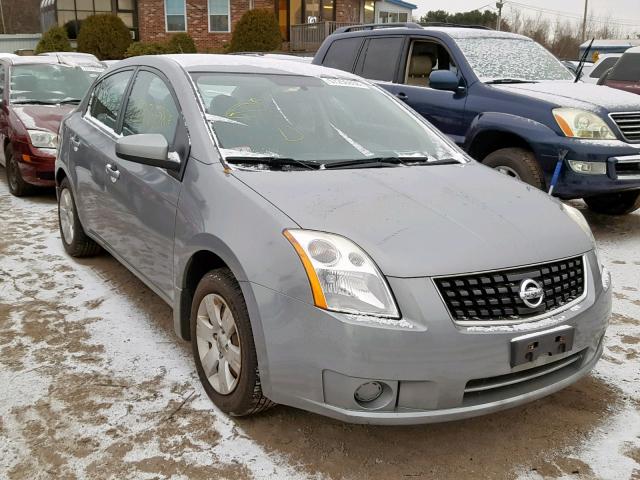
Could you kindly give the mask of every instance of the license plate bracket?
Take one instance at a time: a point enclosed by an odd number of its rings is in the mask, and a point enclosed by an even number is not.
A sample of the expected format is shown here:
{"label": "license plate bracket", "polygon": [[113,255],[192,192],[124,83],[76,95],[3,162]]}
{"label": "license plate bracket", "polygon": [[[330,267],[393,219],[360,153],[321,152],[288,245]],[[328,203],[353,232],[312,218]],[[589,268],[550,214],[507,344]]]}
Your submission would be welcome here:
{"label": "license plate bracket", "polygon": [[552,356],[564,353],[569,351],[573,348],[574,336],[574,327],[565,325],[543,332],[534,333],[525,335],[512,339],[510,344],[511,352],[511,356],[510,363],[512,367],[533,362],[541,356]]}

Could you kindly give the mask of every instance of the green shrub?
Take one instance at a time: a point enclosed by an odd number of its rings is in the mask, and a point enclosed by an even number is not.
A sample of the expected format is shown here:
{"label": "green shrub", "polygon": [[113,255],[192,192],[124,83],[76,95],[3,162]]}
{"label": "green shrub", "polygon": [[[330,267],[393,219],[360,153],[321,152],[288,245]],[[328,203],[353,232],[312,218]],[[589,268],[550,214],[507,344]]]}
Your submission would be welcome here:
{"label": "green shrub", "polygon": [[247,11],[240,19],[237,23],[233,32],[228,51],[233,52],[251,51],[260,52],[272,51],[280,48],[282,44],[282,39],[277,20],[273,11],[266,9],[256,9]]}
{"label": "green shrub", "polygon": [[131,57],[143,55],[156,55],[169,53],[166,45],[161,43],[153,43],[133,42],[129,47],[125,53],[125,57]]}
{"label": "green shrub", "polygon": [[187,33],[182,32],[172,35],[167,44],[167,49],[169,53],[197,53],[196,45],[192,37]]}
{"label": "green shrub", "polygon": [[101,60],[113,60],[122,59],[132,41],[129,30],[120,18],[114,15],[106,14],[100,14],[91,16],[84,20],[77,39],[78,45],[78,51],[94,54]]}
{"label": "green shrub", "polygon": [[66,31],[64,27],[54,26],[46,32],[43,35],[41,39],[38,43],[35,50],[35,54],[38,54],[47,52],[68,51],[72,50]]}

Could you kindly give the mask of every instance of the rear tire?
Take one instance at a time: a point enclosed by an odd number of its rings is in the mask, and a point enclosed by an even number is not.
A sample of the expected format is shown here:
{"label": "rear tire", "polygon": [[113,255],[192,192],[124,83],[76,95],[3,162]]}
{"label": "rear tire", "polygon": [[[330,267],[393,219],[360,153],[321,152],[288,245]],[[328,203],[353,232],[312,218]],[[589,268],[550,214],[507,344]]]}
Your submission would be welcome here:
{"label": "rear tire", "polygon": [[221,268],[208,272],[200,281],[194,295],[191,312],[191,343],[197,372],[207,394],[219,409],[232,416],[245,416],[261,412],[275,405],[262,392],[253,335],[247,308],[240,286],[229,269]]}
{"label": "rear tire", "polygon": [[93,256],[101,252],[101,247],[94,241],[86,235],[78,217],[76,205],[70,186],[68,179],[64,178],[61,183],[58,198],[58,213],[60,234],[63,245],[67,253],[74,257],[84,257]]}
{"label": "rear tire", "polygon": [[623,215],[628,214],[640,208],[640,190],[635,190],[605,194],[583,198],[589,209],[597,213],[609,215]]}
{"label": "rear tire", "polygon": [[33,194],[35,190],[34,186],[27,183],[23,179],[16,159],[15,159],[12,146],[8,144],[5,150],[5,167],[7,180],[10,192],[16,197],[20,197]]}
{"label": "rear tire", "polygon": [[534,155],[531,151],[521,148],[502,148],[491,153],[481,162],[485,165],[493,168],[507,175],[520,180],[539,189],[544,189],[545,185],[543,172]]}

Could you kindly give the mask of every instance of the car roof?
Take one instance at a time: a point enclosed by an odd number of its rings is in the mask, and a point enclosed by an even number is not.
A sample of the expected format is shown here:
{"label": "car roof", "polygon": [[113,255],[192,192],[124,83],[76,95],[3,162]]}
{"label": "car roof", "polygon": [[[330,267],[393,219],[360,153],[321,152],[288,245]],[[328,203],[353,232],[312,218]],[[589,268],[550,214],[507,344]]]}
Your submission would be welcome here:
{"label": "car roof", "polygon": [[15,56],[17,57],[2,58],[14,65],[33,64],[59,64],[57,57],[49,56]]}
{"label": "car roof", "polygon": [[144,56],[134,57],[120,61],[118,67],[124,67],[130,65],[152,65],[158,62],[173,62],[178,64],[185,70],[192,72],[200,71],[269,74],[282,74],[320,77],[325,76],[359,79],[359,77],[343,71],[299,61],[261,56],[241,55],[195,54],[171,54],[167,55]]}
{"label": "car roof", "polygon": [[[417,26],[413,27],[401,26],[395,27],[388,27],[369,29],[364,29],[342,32],[337,32],[327,38],[337,37],[356,36],[389,35],[399,34],[406,35],[428,35],[434,33],[445,34],[454,39],[471,38],[500,38],[533,41],[531,38],[521,35],[503,31],[499,31],[482,28],[477,28],[442,26],[427,26],[423,27]],[[358,29],[358,26],[353,27]]]}
{"label": "car roof", "polygon": [[631,54],[635,54],[640,53],[640,46],[638,46],[630,48],[624,52],[625,54],[629,53]]}

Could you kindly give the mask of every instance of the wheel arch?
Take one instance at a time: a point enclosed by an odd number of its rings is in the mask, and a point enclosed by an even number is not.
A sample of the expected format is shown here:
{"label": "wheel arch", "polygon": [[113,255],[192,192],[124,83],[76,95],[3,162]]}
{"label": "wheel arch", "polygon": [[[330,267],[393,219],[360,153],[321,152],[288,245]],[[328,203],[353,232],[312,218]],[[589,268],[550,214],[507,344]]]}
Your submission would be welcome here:
{"label": "wheel arch", "polygon": [[521,136],[515,133],[507,131],[490,129],[482,131],[477,134],[469,146],[468,153],[475,159],[481,162],[490,154],[495,151],[504,148],[522,148],[531,151],[535,153],[533,148],[527,140]]}

